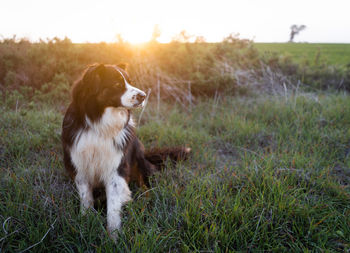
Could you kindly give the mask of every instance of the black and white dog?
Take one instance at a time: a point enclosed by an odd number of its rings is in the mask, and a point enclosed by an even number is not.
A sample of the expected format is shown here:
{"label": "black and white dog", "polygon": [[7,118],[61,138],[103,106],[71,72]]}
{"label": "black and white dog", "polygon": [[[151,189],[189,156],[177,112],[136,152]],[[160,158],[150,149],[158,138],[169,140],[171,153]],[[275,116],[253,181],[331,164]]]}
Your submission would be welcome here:
{"label": "black and white dog", "polygon": [[173,160],[185,159],[191,149],[182,147],[159,149],[154,149],[146,153],[142,144],[135,135],[134,124],[130,109],[143,106],[146,94],[142,91],[132,86],[124,65],[110,65],[96,64],[87,68],[82,77],[74,85],[72,89],[72,101],[68,108],[63,121],[62,130],[62,139],[65,167],[71,177],[75,181],[81,202],[81,212],[83,213],[94,204],[93,190],[101,187],[105,188],[107,200],[107,229],[112,238],[116,238],[115,230],[119,229],[121,224],[120,212],[123,204],[131,199],[131,192],[128,186],[129,181],[135,181],[140,185],[147,185],[149,176],[153,174],[168,156]]}

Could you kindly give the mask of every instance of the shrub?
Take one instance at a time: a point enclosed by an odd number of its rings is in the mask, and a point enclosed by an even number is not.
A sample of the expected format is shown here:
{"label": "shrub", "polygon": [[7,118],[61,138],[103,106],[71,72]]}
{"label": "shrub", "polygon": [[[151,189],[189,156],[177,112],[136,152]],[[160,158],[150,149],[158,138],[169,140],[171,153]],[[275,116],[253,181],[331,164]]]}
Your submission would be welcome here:
{"label": "shrub", "polygon": [[[122,62],[130,62],[130,72],[137,86],[146,90],[151,89],[153,97],[176,100],[182,103],[192,102],[198,96],[214,96],[218,93],[233,94],[259,89],[268,92],[281,92],[288,86],[293,87],[298,83],[302,87],[308,89],[335,89],[350,90],[350,67],[346,68],[324,64],[321,54],[317,54],[314,61],[306,61],[296,64],[291,57],[275,54],[265,55],[259,54],[252,41],[239,39],[237,35],[230,35],[220,43],[182,43],[175,41],[168,44],[160,44],[154,41],[137,48],[122,41],[117,43],[81,44],[74,44],[67,38],[62,40],[55,38],[51,40],[32,43],[25,40],[7,39],[0,42],[0,90],[16,90],[25,97],[39,101],[49,100],[55,102],[65,102],[68,95],[69,86],[78,76],[86,66],[96,62],[115,64]],[[12,105],[14,97],[10,97],[6,99]],[[3,96],[8,96],[8,92],[2,92]],[[21,87],[28,87],[24,91]]]}

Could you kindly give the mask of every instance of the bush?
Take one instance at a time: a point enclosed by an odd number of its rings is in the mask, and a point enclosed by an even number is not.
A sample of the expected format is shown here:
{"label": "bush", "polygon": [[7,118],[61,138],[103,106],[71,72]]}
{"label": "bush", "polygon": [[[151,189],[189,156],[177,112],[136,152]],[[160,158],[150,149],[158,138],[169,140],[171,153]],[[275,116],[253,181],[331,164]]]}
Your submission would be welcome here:
{"label": "bush", "polygon": [[[171,99],[184,103],[191,102],[197,96],[214,96],[218,93],[232,94],[257,89],[271,92],[282,91],[286,85],[292,86],[299,82],[305,89],[333,89],[350,90],[350,67],[345,68],[326,65],[318,53],[314,61],[307,61],[297,64],[291,57],[274,54],[270,55],[263,55],[259,54],[252,41],[239,39],[237,35],[230,35],[220,43],[182,43],[175,41],[168,44],[160,44],[156,42],[151,42],[141,47],[135,47],[122,41],[118,43],[80,44],[74,44],[67,38],[62,40],[55,38],[51,40],[32,43],[25,40],[7,39],[0,42],[0,89],[5,97],[10,95],[5,90],[17,90],[13,97],[6,98],[13,107],[14,99],[20,94],[27,98],[37,101],[49,100],[55,103],[60,102],[67,102],[69,86],[80,74],[85,67],[96,62],[115,64],[122,62],[130,62],[130,72],[135,81],[135,85],[145,90],[152,89],[152,95],[166,100]],[[26,86],[26,90],[21,89]]]}
{"label": "bush", "polygon": [[319,52],[313,61],[306,60],[298,64],[289,56],[279,55],[275,53],[273,54],[262,58],[264,63],[271,67],[275,71],[281,71],[285,76],[289,78],[295,83],[300,82],[306,90],[343,90],[350,91],[350,67],[348,66],[346,67],[334,65],[329,65],[323,61],[320,60],[321,56]]}

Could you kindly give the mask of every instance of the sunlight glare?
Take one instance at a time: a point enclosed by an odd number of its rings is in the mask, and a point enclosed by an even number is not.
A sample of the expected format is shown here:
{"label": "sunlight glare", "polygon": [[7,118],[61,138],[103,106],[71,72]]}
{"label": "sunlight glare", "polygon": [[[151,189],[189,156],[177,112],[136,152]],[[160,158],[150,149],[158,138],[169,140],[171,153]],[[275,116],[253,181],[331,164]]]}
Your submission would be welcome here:
{"label": "sunlight glare", "polygon": [[150,41],[152,32],[150,29],[141,29],[133,26],[129,26],[131,27],[128,27],[127,31],[121,32],[120,34],[123,39],[124,40],[132,44],[141,44]]}

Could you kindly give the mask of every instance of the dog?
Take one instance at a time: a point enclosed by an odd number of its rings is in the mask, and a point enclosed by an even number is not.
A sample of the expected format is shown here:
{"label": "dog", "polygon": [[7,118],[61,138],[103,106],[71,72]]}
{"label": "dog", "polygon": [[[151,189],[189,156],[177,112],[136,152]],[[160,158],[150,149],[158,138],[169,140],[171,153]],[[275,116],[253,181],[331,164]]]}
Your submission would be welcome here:
{"label": "dog", "polygon": [[184,147],[179,147],[159,149],[155,148],[146,152],[142,144],[135,134],[135,124],[131,113],[131,109],[144,106],[146,93],[132,85],[124,64],[118,65],[95,64],[90,66],[84,71],[82,76],[72,87],[71,94],[72,100],[65,114],[62,126],[62,141],[65,169],[74,181],[80,198],[80,209],[83,214],[94,205],[93,190],[103,187],[106,193],[107,203],[107,230],[112,239],[116,239],[116,232],[121,226],[121,210],[123,205],[131,199],[131,192],[128,184],[134,180],[139,186],[148,186],[150,177],[154,172],[159,170],[167,157],[174,161],[186,159],[191,149]]}

